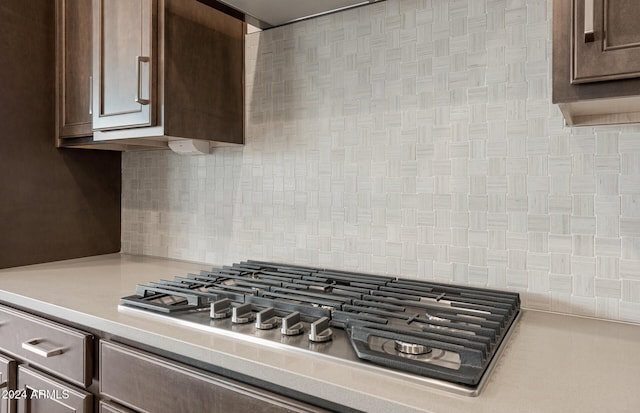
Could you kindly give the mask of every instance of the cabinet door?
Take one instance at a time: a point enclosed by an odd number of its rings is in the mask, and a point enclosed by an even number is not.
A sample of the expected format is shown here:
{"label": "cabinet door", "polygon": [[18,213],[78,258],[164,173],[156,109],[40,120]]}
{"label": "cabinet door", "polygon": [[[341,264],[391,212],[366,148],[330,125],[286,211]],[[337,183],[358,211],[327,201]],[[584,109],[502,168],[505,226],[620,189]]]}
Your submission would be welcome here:
{"label": "cabinet door", "polygon": [[574,60],[572,78],[572,83],[582,83],[640,77],[640,26],[637,21],[640,14],[640,0],[573,0],[573,32]]}
{"label": "cabinet door", "polygon": [[[13,360],[0,356],[0,392],[15,390],[16,382],[16,364]],[[3,397],[0,397],[0,413],[13,413],[14,411],[15,401],[9,398],[8,395],[2,394]]]}
{"label": "cabinet door", "polygon": [[57,69],[57,118],[58,134],[60,138],[88,136],[92,135],[91,93],[92,61],[91,41],[92,29],[91,24],[92,14],[90,1],[82,0],[56,0],[56,34],[57,50],[56,55]]}
{"label": "cabinet door", "polygon": [[92,394],[63,383],[44,374],[27,367],[18,366],[18,388],[22,395],[17,400],[17,413],[91,413],[92,409]]}
{"label": "cabinet door", "polygon": [[154,52],[155,26],[155,0],[93,0],[93,52],[94,84],[93,126],[94,130],[103,130],[150,126],[155,123],[155,75],[156,57]]}

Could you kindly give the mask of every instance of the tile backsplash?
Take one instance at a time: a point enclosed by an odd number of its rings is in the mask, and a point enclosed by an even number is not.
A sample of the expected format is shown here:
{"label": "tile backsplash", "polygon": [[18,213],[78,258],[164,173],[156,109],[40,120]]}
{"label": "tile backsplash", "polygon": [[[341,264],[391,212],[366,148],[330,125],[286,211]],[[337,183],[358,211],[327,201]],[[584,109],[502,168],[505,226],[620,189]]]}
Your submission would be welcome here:
{"label": "tile backsplash", "polygon": [[640,323],[640,126],[567,128],[558,108],[551,104],[551,0],[390,0],[247,36],[247,129],[245,146],[217,149],[212,156],[187,157],[161,151],[124,154],[123,165],[123,252],[223,264],[250,258],[322,266],[520,291],[525,307]]}

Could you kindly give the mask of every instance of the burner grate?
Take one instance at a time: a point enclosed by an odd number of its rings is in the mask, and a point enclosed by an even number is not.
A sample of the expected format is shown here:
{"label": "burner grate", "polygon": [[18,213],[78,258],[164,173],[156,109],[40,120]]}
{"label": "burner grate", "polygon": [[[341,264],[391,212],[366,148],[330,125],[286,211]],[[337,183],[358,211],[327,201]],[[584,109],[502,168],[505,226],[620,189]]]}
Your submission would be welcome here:
{"label": "burner grate", "polygon": [[[309,336],[315,348],[332,339],[330,327],[344,330],[358,358],[381,366],[470,386],[478,385],[520,311],[520,298],[516,293],[375,275],[255,261],[246,261],[218,269],[137,286],[135,295],[122,298],[121,304],[159,313],[176,314],[202,311],[211,307],[212,326],[229,311],[220,311],[222,305],[246,316],[251,320],[258,316],[258,325],[253,331],[274,328],[285,319],[285,325],[293,320],[308,323],[312,332]],[[282,328],[284,335],[288,328]]]}

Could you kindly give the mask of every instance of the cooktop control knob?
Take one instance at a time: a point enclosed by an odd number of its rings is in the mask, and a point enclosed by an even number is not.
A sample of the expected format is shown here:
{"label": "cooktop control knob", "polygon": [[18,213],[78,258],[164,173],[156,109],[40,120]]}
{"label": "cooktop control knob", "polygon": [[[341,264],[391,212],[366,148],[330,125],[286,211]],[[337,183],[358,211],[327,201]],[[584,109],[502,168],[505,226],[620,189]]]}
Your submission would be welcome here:
{"label": "cooktop control knob", "polygon": [[226,298],[211,303],[210,308],[211,308],[210,313],[210,317],[214,319],[220,319],[227,318],[231,316],[231,300]]}
{"label": "cooktop control knob", "polygon": [[261,330],[266,330],[275,328],[278,324],[277,319],[275,316],[275,310],[272,306],[257,313],[255,327]]}
{"label": "cooktop control knob", "polygon": [[244,324],[252,322],[255,318],[255,315],[251,312],[251,303],[247,303],[232,308],[232,323],[237,324]]}
{"label": "cooktop control knob", "polygon": [[282,322],[281,331],[282,335],[289,336],[293,336],[298,335],[302,333],[304,329],[301,320],[299,312],[294,312],[282,318]]}
{"label": "cooktop control knob", "polygon": [[313,342],[325,342],[331,340],[332,336],[332,331],[329,327],[329,320],[327,317],[323,317],[318,320],[314,322],[310,325],[309,340]]}

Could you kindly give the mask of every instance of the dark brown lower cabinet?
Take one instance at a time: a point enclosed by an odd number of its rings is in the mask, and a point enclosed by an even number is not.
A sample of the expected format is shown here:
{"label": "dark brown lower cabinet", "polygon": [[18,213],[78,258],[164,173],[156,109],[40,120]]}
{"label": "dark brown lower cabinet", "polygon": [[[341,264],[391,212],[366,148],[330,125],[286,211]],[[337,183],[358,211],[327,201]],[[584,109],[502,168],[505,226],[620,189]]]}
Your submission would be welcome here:
{"label": "dark brown lower cabinet", "polygon": [[[247,412],[252,413],[316,413],[329,411],[304,402],[149,353],[123,344],[100,340],[97,355],[93,343],[103,334],[95,331],[91,333],[61,324],[16,308],[0,305],[0,396],[0,413],[136,413],[140,412],[161,413],[190,413],[194,412],[223,413]],[[99,371],[95,374],[94,359],[99,360]]]}
{"label": "dark brown lower cabinet", "polygon": [[18,386],[17,409],[18,413],[91,413],[93,405],[93,396],[88,392],[81,390],[33,369],[22,365],[18,367]]}
{"label": "dark brown lower cabinet", "polygon": [[136,349],[110,342],[100,341],[100,391],[101,395],[136,410],[157,413],[203,412],[216,413],[227,413],[244,412],[259,413],[310,412],[327,412],[322,409],[282,396],[184,365]]}
{"label": "dark brown lower cabinet", "polygon": [[14,360],[0,356],[0,413],[13,413],[15,407],[15,403],[9,396],[11,391],[14,391],[16,386],[16,363]]}

